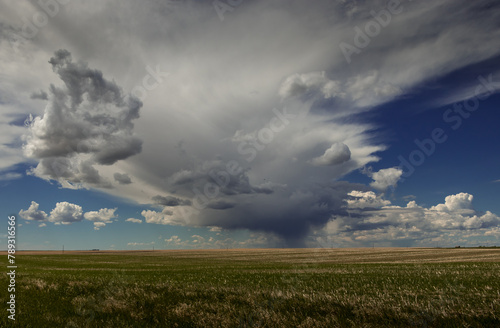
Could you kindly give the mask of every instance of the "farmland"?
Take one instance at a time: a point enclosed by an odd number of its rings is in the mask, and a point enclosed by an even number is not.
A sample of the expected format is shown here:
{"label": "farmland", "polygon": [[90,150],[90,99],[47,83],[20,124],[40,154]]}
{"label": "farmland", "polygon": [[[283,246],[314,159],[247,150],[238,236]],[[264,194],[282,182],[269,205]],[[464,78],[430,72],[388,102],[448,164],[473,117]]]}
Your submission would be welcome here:
{"label": "farmland", "polygon": [[[6,310],[0,318],[0,326],[35,327],[388,327],[500,327],[500,249],[375,248],[371,249],[266,249],[150,251],[48,252],[17,252],[16,322],[7,319]],[[7,291],[7,278],[5,274],[1,276],[1,291]],[[7,293],[1,292],[1,302],[5,305],[8,300]]]}

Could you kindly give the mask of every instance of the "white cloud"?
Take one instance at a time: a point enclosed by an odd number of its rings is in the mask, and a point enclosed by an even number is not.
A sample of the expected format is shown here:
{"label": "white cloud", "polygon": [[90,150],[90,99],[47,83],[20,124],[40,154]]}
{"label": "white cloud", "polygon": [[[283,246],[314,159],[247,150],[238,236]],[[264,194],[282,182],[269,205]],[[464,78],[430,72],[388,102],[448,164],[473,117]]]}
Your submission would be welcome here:
{"label": "white cloud", "polygon": [[128,222],[137,223],[142,223],[143,221],[139,219],[133,218],[129,218],[124,221]]}
{"label": "white cloud", "polygon": [[94,222],[98,222],[111,223],[113,218],[117,217],[116,216],[114,212],[118,209],[116,208],[112,209],[104,208],[97,211],[90,211],[85,213],[84,216],[85,219]]}
{"label": "white cloud", "polygon": [[353,191],[347,194],[352,197],[352,198],[346,200],[349,208],[356,209],[375,208],[379,208],[388,205],[390,205],[390,201],[384,200],[381,196],[377,195],[372,191],[363,192],[361,191]]}
{"label": "white cloud", "polygon": [[199,235],[192,235],[191,238],[193,238],[192,243],[197,244],[201,244],[205,242],[205,238]]}
{"label": "white cloud", "polygon": [[146,223],[150,223],[166,225],[185,225],[186,221],[181,217],[180,217],[174,213],[175,210],[166,207],[160,212],[149,210],[144,210],[140,213],[145,219]]}
{"label": "white cloud", "polygon": [[384,191],[391,187],[395,188],[397,184],[403,173],[402,169],[398,168],[388,168],[386,169],[382,169],[376,172],[368,172],[368,176],[370,176],[374,181],[370,183],[370,186],[380,191]]}
{"label": "white cloud", "polygon": [[[44,211],[39,210],[39,204],[33,201],[32,200],[30,207],[26,210],[20,210],[19,215],[26,220],[45,221],[52,222],[56,224],[70,224],[74,222],[79,222],[85,219],[93,222],[95,230],[99,230],[99,228],[104,227],[107,223],[111,223],[113,219],[117,217],[115,213],[116,208],[112,209],[104,208],[97,211],[91,211],[84,213],[81,206],[67,202],[58,202],[53,210],[52,210],[48,216]],[[42,224],[38,226],[43,228],[47,224]]]}
{"label": "white cloud", "polygon": [[151,246],[155,245],[155,242],[151,242],[147,243],[143,242],[128,242],[127,245],[130,246]]}
{"label": "white cloud", "polygon": [[85,219],[93,222],[95,230],[99,230],[99,228],[103,227],[107,224],[112,222],[112,219],[117,217],[115,213],[117,209],[117,208],[112,209],[104,208],[97,211],[90,211],[85,213],[84,216]]}
{"label": "white cloud", "polygon": [[172,242],[173,243],[177,243],[181,241],[181,239],[177,236],[172,236],[171,238],[167,239],[164,240],[168,243]]}
{"label": "white cloud", "polygon": [[408,203],[406,207],[409,208],[422,208],[418,205],[417,205],[416,201],[413,200],[409,202]]}
{"label": "white cloud", "polygon": [[462,210],[469,211],[472,209],[472,205],[473,195],[466,193],[459,193],[459,194],[447,196],[445,199],[445,203],[437,205],[430,209],[433,210],[445,212],[462,211]]}
{"label": "white cloud", "polygon": [[22,177],[23,177],[23,175],[19,173],[13,172],[5,172],[7,173],[0,174],[0,181],[6,181],[18,179]]}
{"label": "white cloud", "polygon": [[75,222],[81,221],[83,218],[83,214],[82,207],[78,205],[67,202],[58,202],[53,210],[52,210],[48,219],[51,222],[58,224],[62,223],[63,224],[69,224]]}
{"label": "white cloud", "polygon": [[94,222],[94,230],[98,230],[106,225],[106,223],[104,222]]}
{"label": "white cloud", "polygon": [[286,78],[280,87],[279,94],[282,98],[292,97],[301,95],[311,91],[319,91],[326,98],[330,98],[344,95],[341,91],[340,83],[337,81],[332,81],[325,76],[326,72],[322,71],[323,72],[313,72],[302,74],[294,74]]}
{"label": "white cloud", "polygon": [[180,238],[177,236],[175,235],[167,239],[165,239],[165,242],[168,247],[181,248],[190,248],[190,244],[188,240],[184,241]]}
{"label": "white cloud", "polygon": [[[55,72],[65,84],[65,88],[58,88],[51,84],[49,102],[43,115],[35,118],[31,126],[24,149],[25,156],[40,161],[31,173],[45,179],[51,179],[74,186],[87,185],[105,188],[111,187],[110,181],[102,178],[94,165],[109,165],[141,152],[142,141],[133,134],[133,120],[139,117],[139,110],[142,104],[137,98],[126,97],[116,83],[104,79],[100,71],[91,69],[83,62],[74,63],[68,50],[58,50],[49,62]],[[117,180],[123,183],[125,176],[119,175]]]}
{"label": "white cloud", "polygon": [[29,206],[28,210],[20,210],[19,214],[23,219],[28,220],[43,221],[47,220],[47,214],[43,211],[39,210],[39,204],[33,201],[32,201],[30,206]]}
{"label": "white cloud", "polygon": [[350,108],[354,107],[358,110],[364,107],[376,105],[385,101],[390,100],[403,93],[402,89],[396,85],[384,81],[378,70],[371,70],[366,73],[359,74],[344,81],[332,80],[327,77],[325,71],[300,74],[294,74],[286,78],[284,82],[280,85],[279,95],[283,98],[295,97],[305,95],[312,97],[316,95],[320,95],[324,98],[340,98],[343,104]]}
{"label": "white cloud", "polygon": [[487,236],[492,236],[497,238],[498,240],[500,237],[500,227],[496,227],[489,230],[484,233]]}
{"label": "white cloud", "polygon": [[333,144],[330,148],[327,149],[323,155],[315,158],[311,160],[311,164],[319,166],[326,166],[337,165],[347,162],[351,157],[351,153],[349,147],[343,143],[338,142]]}
{"label": "white cloud", "polygon": [[389,83],[382,80],[378,71],[372,70],[362,75],[358,75],[352,78],[347,82],[346,91],[349,95],[351,99],[356,105],[361,107],[370,106],[392,99],[402,93],[402,90],[397,86]]}
{"label": "white cloud", "polygon": [[434,246],[439,243],[443,246],[452,246],[456,243],[467,241],[468,236],[475,234],[479,237],[483,236],[491,243],[493,239],[487,239],[488,236],[496,236],[495,232],[500,226],[500,217],[488,210],[484,213],[474,210],[471,203],[473,198],[470,194],[462,193],[447,196],[444,204],[440,204],[427,208],[420,206],[414,201],[410,201],[405,207],[395,206],[381,196],[371,192],[354,192],[349,193],[350,198],[346,199],[349,216],[338,216],[330,221],[322,232],[329,238],[345,246],[371,242],[382,242],[389,246],[413,245],[422,246]]}

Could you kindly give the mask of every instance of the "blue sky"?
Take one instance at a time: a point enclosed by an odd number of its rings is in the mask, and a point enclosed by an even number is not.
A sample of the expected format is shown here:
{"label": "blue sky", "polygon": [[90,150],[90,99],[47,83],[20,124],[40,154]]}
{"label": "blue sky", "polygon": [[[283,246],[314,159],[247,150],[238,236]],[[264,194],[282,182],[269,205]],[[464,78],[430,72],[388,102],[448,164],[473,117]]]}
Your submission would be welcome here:
{"label": "blue sky", "polygon": [[[146,249],[272,247],[456,246],[500,245],[500,154],[496,151],[500,135],[500,49],[499,6],[493,1],[305,1],[249,2],[153,1],[141,4],[131,1],[52,2],[47,8],[35,2],[0,2],[0,59],[2,66],[0,85],[0,203],[5,220],[8,215],[17,215],[19,249]],[[0,242],[6,243],[6,232],[0,235]]]}
{"label": "blue sky", "polygon": [[[384,142],[390,144],[390,148],[385,151],[381,161],[372,165],[376,169],[401,165],[400,155],[407,161],[411,152],[418,148],[414,141],[416,139],[422,140],[430,138],[433,129],[442,128],[448,138],[443,144],[436,144],[435,152],[431,156],[426,156],[422,166],[414,167],[415,171],[409,178],[399,182],[395,190],[396,194],[402,196],[410,194],[417,196],[422,204],[433,205],[438,194],[447,195],[465,190],[476,196],[474,203],[480,208],[487,208],[498,213],[500,209],[500,204],[495,201],[500,185],[496,183],[500,158],[499,154],[491,150],[496,140],[500,140],[500,131],[496,128],[500,114],[498,110],[500,98],[497,93],[480,102],[477,110],[470,113],[469,117],[462,119],[461,124],[455,131],[452,127],[457,123],[444,121],[443,116],[446,111],[453,108],[453,104],[430,106],[452,91],[448,87],[459,89],[469,83],[480,83],[477,76],[486,76],[491,69],[491,65],[488,61],[482,65],[477,65],[451,73],[436,81],[437,88],[427,89],[423,86],[410,97],[385,104],[375,112],[366,113],[361,119],[379,124],[379,134]],[[351,181],[369,182],[366,176],[356,171],[346,178]],[[407,107],[411,110],[400,110]],[[491,62],[500,59],[496,57]]]}

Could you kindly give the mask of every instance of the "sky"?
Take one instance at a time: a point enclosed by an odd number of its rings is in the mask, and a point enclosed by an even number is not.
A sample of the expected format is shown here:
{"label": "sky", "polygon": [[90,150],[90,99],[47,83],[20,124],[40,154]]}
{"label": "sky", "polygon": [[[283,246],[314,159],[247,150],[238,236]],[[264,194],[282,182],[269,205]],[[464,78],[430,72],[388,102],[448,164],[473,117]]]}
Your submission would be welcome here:
{"label": "sky", "polygon": [[[500,155],[497,148],[500,140],[500,4],[493,0],[287,1],[227,0],[205,1],[184,0],[36,1],[0,0],[0,204],[4,220],[14,214],[17,222],[17,249],[167,249],[307,247],[439,247],[500,245]],[[7,247],[7,224],[0,240]]]}

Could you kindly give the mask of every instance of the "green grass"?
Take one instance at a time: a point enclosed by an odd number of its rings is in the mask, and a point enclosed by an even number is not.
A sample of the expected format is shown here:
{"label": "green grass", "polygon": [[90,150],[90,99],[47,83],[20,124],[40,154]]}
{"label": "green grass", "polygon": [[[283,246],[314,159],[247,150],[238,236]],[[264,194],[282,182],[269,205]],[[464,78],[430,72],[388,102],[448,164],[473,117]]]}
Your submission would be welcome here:
{"label": "green grass", "polygon": [[[430,263],[424,260],[399,263],[381,263],[366,261],[367,256],[336,252],[331,250],[240,251],[201,251],[132,253],[58,254],[21,255],[17,257],[16,320],[15,325],[8,319],[5,309],[0,319],[0,326],[35,327],[392,327],[500,327],[500,262],[444,262]],[[6,305],[8,294],[2,291],[0,301]],[[6,291],[6,276],[2,275],[1,288]],[[408,258],[417,253],[407,253]]]}

